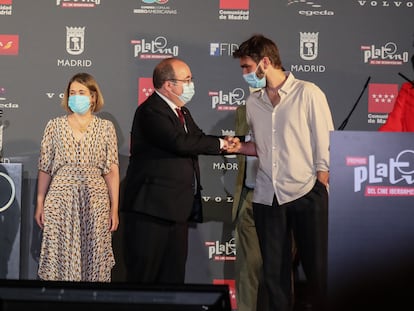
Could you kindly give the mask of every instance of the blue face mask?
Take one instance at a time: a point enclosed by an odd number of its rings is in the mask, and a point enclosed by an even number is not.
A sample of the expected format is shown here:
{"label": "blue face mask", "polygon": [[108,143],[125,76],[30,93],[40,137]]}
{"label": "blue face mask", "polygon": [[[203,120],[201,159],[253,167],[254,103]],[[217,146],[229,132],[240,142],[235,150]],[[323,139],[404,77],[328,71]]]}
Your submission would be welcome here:
{"label": "blue face mask", "polygon": [[84,115],[89,109],[90,107],[90,99],[88,96],[82,95],[70,95],[68,101],[68,105],[71,110],[76,113]]}
{"label": "blue face mask", "polygon": [[195,89],[193,81],[189,83],[184,83],[183,86],[183,92],[181,95],[177,96],[183,103],[188,103],[192,98],[195,93]]}
{"label": "blue face mask", "polygon": [[255,88],[262,88],[266,86],[266,78],[265,76],[261,79],[258,78],[256,74],[257,70],[260,67],[257,67],[255,72],[251,72],[247,74],[244,74],[243,77],[250,87]]}

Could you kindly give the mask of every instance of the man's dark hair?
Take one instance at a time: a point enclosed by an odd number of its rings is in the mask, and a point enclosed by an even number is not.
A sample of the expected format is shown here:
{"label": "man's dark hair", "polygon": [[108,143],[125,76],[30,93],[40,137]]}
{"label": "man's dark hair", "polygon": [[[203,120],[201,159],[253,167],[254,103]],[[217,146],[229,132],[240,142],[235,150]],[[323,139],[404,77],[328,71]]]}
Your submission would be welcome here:
{"label": "man's dark hair", "polygon": [[268,57],[274,67],[279,68],[283,67],[282,66],[278,48],[276,44],[270,39],[260,34],[256,34],[251,37],[240,45],[238,49],[233,52],[233,58],[251,57],[258,64],[263,57]]}

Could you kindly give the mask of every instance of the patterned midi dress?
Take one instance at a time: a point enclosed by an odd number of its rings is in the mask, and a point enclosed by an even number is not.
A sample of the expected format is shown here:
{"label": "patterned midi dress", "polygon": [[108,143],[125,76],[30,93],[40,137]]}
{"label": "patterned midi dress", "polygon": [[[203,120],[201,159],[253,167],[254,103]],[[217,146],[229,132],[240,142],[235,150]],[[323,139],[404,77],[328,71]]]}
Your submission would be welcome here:
{"label": "patterned midi dress", "polygon": [[45,129],[42,141],[38,169],[50,174],[52,178],[44,203],[44,224],[38,273],[39,277],[44,280],[107,282],[111,281],[111,271],[115,263],[112,247],[112,236],[109,230],[110,210],[110,202],[108,189],[103,176],[110,171],[111,164],[118,164],[118,151],[116,133],[112,122],[94,116],[82,138],[77,141],[69,124],[67,116],[61,116],[49,121]]}

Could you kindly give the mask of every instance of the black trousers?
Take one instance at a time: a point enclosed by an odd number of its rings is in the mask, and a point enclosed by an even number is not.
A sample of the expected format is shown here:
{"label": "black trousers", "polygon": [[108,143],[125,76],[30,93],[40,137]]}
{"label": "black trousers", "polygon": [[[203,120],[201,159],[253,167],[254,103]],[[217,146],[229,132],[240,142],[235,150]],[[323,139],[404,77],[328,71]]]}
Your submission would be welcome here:
{"label": "black trousers", "polygon": [[316,310],[325,310],[327,283],[327,254],[328,232],[328,195],[326,187],[321,183],[317,181],[312,190],[302,197],[286,204],[279,205],[275,197],[271,206],[253,203],[254,216],[263,262],[264,280],[268,291],[270,309],[276,311],[286,311],[292,309],[292,288],[291,283],[292,261],[292,232],[294,237],[299,258],[303,268],[310,293],[311,302]]}
{"label": "black trousers", "polygon": [[185,269],[187,257],[188,245],[188,223],[178,223],[169,221],[143,214],[130,212],[125,214],[124,225],[125,225],[124,236],[124,252],[127,282],[154,284],[184,284],[185,278]]}

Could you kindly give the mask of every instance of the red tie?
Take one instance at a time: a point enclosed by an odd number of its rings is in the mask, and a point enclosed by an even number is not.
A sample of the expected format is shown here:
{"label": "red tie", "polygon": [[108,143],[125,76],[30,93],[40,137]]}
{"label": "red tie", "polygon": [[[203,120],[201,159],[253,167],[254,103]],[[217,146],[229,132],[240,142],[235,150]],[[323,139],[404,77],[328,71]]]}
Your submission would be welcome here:
{"label": "red tie", "polygon": [[184,116],[181,110],[182,109],[176,108],[177,113],[180,121],[183,126],[184,126],[185,122]]}

